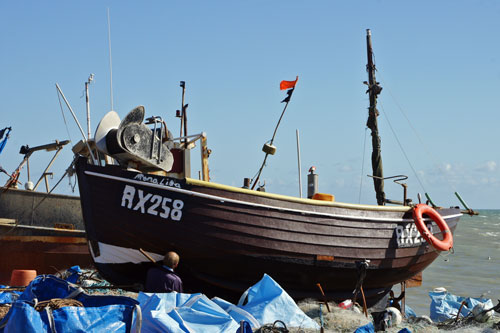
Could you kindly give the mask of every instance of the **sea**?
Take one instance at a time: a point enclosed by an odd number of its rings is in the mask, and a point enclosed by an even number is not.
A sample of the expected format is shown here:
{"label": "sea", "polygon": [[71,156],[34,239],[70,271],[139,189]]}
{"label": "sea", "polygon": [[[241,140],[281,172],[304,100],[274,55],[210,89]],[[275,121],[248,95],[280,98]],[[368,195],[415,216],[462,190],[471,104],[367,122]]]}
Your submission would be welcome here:
{"label": "sea", "polygon": [[[500,299],[500,210],[478,210],[479,214],[474,216],[462,215],[454,234],[454,249],[449,253],[442,253],[423,273],[423,281],[421,286],[406,289],[406,305],[411,307],[418,316],[430,316],[430,309],[431,299],[428,293],[439,287],[444,287],[451,294],[464,297],[487,298],[492,299],[493,305],[497,305]],[[400,325],[389,328],[387,332],[398,332],[404,327],[415,333],[420,332],[439,332],[443,331],[461,333],[483,333],[500,332],[492,328],[493,324],[499,321],[500,314],[495,313],[495,317],[488,322],[483,324],[475,322],[465,325],[449,326],[445,329],[440,329],[434,325],[423,325],[418,323],[404,322]],[[356,328],[360,327],[368,323],[372,318],[366,318],[361,314],[356,314],[352,311],[340,310],[334,306],[332,314],[323,310],[323,319],[325,323],[325,332],[354,332]],[[312,302],[298,305],[311,317],[318,321],[316,305]],[[393,289],[397,297],[399,295],[400,287],[396,285]]]}
{"label": "sea", "polygon": [[[479,214],[474,216],[462,215],[454,234],[454,244],[453,251],[449,253],[442,253],[423,273],[423,281],[420,287],[407,288],[406,295],[406,303],[420,316],[425,315],[429,316],[431,300],[428,293],[438,287],[444,287],[450,293],[458,296],[469,297],[482,297],[492,299],[493,305],[497,305],[500,298],[500,210],[478,210]],[[398,289],[394,288],[396,295]]]}

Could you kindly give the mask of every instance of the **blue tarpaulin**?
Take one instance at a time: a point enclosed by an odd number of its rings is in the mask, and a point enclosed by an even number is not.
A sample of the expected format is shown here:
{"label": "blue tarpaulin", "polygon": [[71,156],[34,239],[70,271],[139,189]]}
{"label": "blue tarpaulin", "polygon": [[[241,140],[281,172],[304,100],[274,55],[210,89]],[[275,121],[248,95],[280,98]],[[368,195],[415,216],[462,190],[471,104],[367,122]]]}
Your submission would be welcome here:
{"label": "blue tarpaulin", "polygon": [[[8,128],[4,128],[4,129],[0,131],[0,154],[1,154],[6,144],[8,139],[9,139],[9,134],[11,130],[11,129],[9,126]],[[2,138],[3,136],[6,131],[8,131],[7,132],[4,137],[2,141]]]}
{"label": "blue tarpaulin", "polygon": [[[287,293],[267,274],[255,285],[248,289],[242,296],[239,304],[235,305],[219,298],[209,299],[203,294],[162,293],[154,294],[140,293],[137,301],[129,297],[117,296],[99,296],[89,295],[76,285],[51,275],[40,275],[34,279],[16,301],[14,296],[5,300],[12,304],[10,311],[0,323],[0,333],[17,332],[140,332],[224,332],[237,333],[243,326],[245,333],[262,326],[280,320],[288,327],[294,327],[319,329],[319,325],[303,313]],[[37,303],[55,298],[79,300],[84,307],[67,306],[56,309],[46,308],[39,312],[34,308]]]}
{"label": "blue tarpaulin", "polygon": [[[363,326],[357,328],[354,332],[355,333],[375,333],[375,328],[372,322],[369,323]],[[398,333],[411,333],[411,332],[408,328],[404,328],[400,330],[399,329]]]}
{"label": "blue tarpaulin", "polygon": [[410,317],[417,317],[416,313],[415,312],[410,306],[406,305],[405,306],[405,315],[407,318]]}
{"label": "blue tarpaulin", "polygon": [[375,328],[372,322],[369,323],[363,326],[359,327],[355,330],[355,333],[375,333]]}
{"label": "blue tarpaulin", "polygon": [[152,294],[140,293],[138,298],[143,316],[142,332],[205,332],[209,333],[230,332],[235,333],[240,325],[226,312],[222,308],[202,294],[182,294],[175,292],[170,293],[162,293]]}
{"label": "blue tarpaulin", "polygon": [[16,301],[6,317],[0,324],[0,332],[26,332],[24,333],[52,332],[130,332],[132,317],[134,309],[130,306],[122,305],[110,305],[99,307],[77,307],[69,306],[54,310],[43,310],[38,313],[30,302]]}
{"label": "blue tarpaulin", "polygon": [[[0,333],[17,332],[111,332],[130,332],[135,313],[140,318],[140,309],[137,301],[129,297],[117,296],[97,296],[85,294],[82,289],[68,282],[51,275],[41,275],[36,277],[13,304],[9,312],[0,323]],[[79,300],[85,307],[68,306],[52,310],[48,308],[39,312],[33,308],[39,302],[53,299],[55,298],[69,298]],[[141,321],[139,319],[136,324],[140,325]]]}
{"label": "blue tarpaulin", "polygon": [[82,272],[81,268],[77,265],[75,266],[73,266],[68,269],[67,272],[70,275],[64,279],[71,283],[76,283],[78,280]]}
{"label": "blue tarpaulin", "polygon": [[[5,304],[12,303],[16,300],[22,292],[14,290],[11,291],[9,290],[7,291],[0,292],[0,304]],[[8,286],[0,285],[0,289],[1,288],[5,289],[9,287]]]}
{"label": "blue tarpaulin", "polygon": [[238,306],[217,297],[212,298],[213,303],[214,302],[227,312],[236,322],[246,321],[252,328],[260,328],[261,324],[254,316],[245,310]]}
{"label": "blue tarpaulin", "polygon": [[295,327],[319,329],[319,325],[300,310],[293,300],[272,278],[265,274],[263,278],[255,285],[248,289],[241,298],[240,304],[235,305],[219,298],[208,299],[204,294],[198,294],[160,293],[156,294],[140,293],[138,298],[143,316],[142,332],[225,332],[236,333],[242,321],[248,323],[254,330],[266,324],[271,324],[280,319],[289,327]]}
{"label": "blue tarpaulin", "polygon": [[0,304],[5,304],[12,303],[17,300],[17,299],[21,293],[16,291],[7,291],[9,292],[4,292],[0,293]]}
{"label": "blue tarpaulin", "polygon": [[480,303],[484,303],[487,308],[492,308],[493,306],[491,299],[479,298],[467,298],[451,294],[446,291],[439,292],[428,292],[431,299],[430,310],[430,318],[435,322],[441,322],[452,318],[456,318],[463,301],[465,303],[460,313],[462,317],[469,315],[473,308]]}
{"label": "blue tarpaulin", "polygon": [[262,325],[275,322],[277,320],[281,320],[289,327],[299,327],[304,328],[319,329],[319,325],[305,314],[296,304],[292,298],[281,288],[281,286],[268,275],[264,274],[263,278],[256,284],[248,289],[242,296],[237,306],[252,314]]}

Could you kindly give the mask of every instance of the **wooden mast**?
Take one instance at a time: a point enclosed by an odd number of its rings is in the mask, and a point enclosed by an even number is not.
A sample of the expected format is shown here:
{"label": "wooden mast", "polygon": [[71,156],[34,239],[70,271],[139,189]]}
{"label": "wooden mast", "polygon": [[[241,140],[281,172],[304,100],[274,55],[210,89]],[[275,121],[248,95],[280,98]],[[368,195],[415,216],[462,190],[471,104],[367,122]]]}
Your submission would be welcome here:
{"label": "wooden mast", "polygon": [[367,84],[370,103],[367,123],[367,127],[371,129],[372,143],[372,165],[374,185],[378,205],[384,205],[386,200],[384,191],[383,170],[381,154],[381,140],[378,131],[377,117],[379,113],[376,107],[378,94],[382,91],[382,87],[376,82],[375,73],[376,68],[373,59],[373,55],[371,39],[371,33],[370,29],[366,29],[367,33],[366,39],[367,43],[367,49],[368,65],[367,63],[368,80]]}

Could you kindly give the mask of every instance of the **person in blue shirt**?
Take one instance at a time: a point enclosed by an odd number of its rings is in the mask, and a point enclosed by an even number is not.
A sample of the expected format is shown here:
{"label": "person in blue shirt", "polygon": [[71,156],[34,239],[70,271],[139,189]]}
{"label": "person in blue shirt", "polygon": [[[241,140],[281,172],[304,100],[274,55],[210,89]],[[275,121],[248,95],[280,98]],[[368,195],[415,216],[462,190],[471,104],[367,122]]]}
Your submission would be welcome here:
{"label": "person in blue shirt", "polygon": [[167,293],[175,291],[181,293],[183,292],[183,285],[181,280],[179,276],[174,273],[174,269],[178,267],[179,261],[179,255],[175,252],[171,251],[166,254],[163,261],[163,266],[157,266],[149,269],[147,273],[146,283],[145,288],[145,292],[158,293]]}

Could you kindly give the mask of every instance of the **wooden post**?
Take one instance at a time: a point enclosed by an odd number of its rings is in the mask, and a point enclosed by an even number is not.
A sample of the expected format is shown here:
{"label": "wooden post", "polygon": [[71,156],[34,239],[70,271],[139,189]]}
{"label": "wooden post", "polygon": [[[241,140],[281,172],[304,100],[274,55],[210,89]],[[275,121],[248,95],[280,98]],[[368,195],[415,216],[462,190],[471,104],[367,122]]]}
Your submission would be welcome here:
{"label": "wooden post", "polygon": [[202,133],[201,140],[201,145],[200,150],[201,150],[202,170],[202,180],[205,181],[209,182],[210,179],[209,174],[208,159],[210,151],[207,147],[207,139],[205,133]]}
{"label": "wooden post", "polygon": [[158,263],[147,253],[141,248],[139,248],[139,251],[148,259],[153,263],[156,264]]}
{"label": "wooden post", "polygon": [[366,302],[366,300],[364,292],[362,285],[361,284],[360,289],[363,301],[363,311],[365,315],[365,317],[368,317],[367,307]]}
{"label": "wooden post", "polygon": [[401,293],[404,295],[401,301],[401,313],[404,319],[406,317],[405,314],[405,301],[406,281],[402,281],[404,282],[401,282]]}
{"label": "wooden post", "polygon": [[323,290],[320,284],[321,283],[317,283],[317,285],[323,297],[324,302],[327,308],[328,312],[331,312],[325,295]]}

